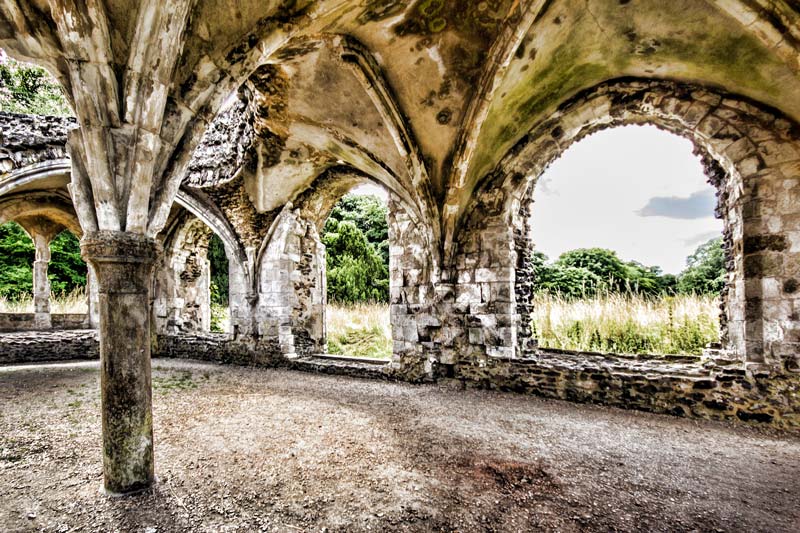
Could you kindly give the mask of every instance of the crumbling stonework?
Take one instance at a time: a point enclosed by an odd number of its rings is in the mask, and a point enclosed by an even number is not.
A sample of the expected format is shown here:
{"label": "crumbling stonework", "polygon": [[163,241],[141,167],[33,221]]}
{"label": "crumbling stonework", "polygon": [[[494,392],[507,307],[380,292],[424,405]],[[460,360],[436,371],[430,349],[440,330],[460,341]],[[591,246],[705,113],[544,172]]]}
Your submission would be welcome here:
{"label": "crumbling stonework", "polygon": [[0,112],[0,174],[5,174],[15,169],[59,159],[67,157],[66,141],[68,131],[77,126],[75,120],[67,118],[16,114]]}
{"label": "crumbling stonework", "polygon": [[158,331],[177,333],[210,332],[211,311],[210,306],[210,264],[207,258],[209,243],[212,231],[199,220],[193,217],[186,216],[171,233],[156,270],[157,274],[154,294],[153,309],[154,325]]}
{"label": "crumbling stonework", "polygon": [[[795,363],[791,316],[758,319],[765,309],[790,309],[791,292],[770,290],[773,285],[792,289],[793,270],[787,267],[785,280],[773,266],[767,281],[760,265],[790,265],[795,259],[791,254],[793,207],[780,207],[780,196],[768,196],[777,184],[786,192],[794,181],[782,173],[790,172],[797,134],[792,123],[750,103],[694,86],[624,79],[578,94],[516,146],[476,192],[467,217],[457,229],[455,252],[447,258],[431,252],[434,235],[398,195],[389,194],[391,309],[394,357],[379,373],[381,377],[414,381],[457,379],[468,385],[518,390],[554,397],[604,403],[693,416],[764,421],[784,426],[797,424],[791,414],[796,404]],[[532,195],[536,178],[569,144],[601,128],[648,122],[692,138],[703,156],[710,180],[719,189],[719,215],[724,219],[730,279],[723,303],[726,348],[704,365],[657,358],[643,365],[632,359],[540,351],[530,331],[530,296],[535,273],[530,267]],[[366,177],[343,169],[325,173],[277,215],[239,216],[254,210],[240,182],[223,180],[219,174],[185,199],[211,226],[179,208],[167,228],[152,307],[159,336],[154,353],[177,357],[196,357],[240,364],[285,365],[287,360],[317,360],[302,367],[358,374],[341,361],[331,370],[317,357],[325,353],[325,257],[318,233],[337,199]],[[212,229],[223,232],[226,249],[232,257],[231,285],[234,331],[229,335],[201,335],[208,330],[206,250]],[[246,210],[216,205],[220,193],[247,205]],[[701,399],[691,383],[699,375],[712,381]],[[662,388],[652,388],[650,374],[672,376]],[[778,396],[761,405],[766,390]],[[774,376],[775,387],[765,387],[766,375]],[[762,367],[742,366],[746,361],[767,363]],[[764,356],[764,331],[770,349]],[[630,380],[614,377],[621,373],[630,373]],[[715,370],[715,360],[728,362]],[[586,368],[572,364],[585,359]],[[746,186],[758,178],[759,187]]]}
{"label": "crumbling stonework", "polygon": [[[549,391],[537,368],[560,375],[557,396],[626,403],[596,387],[615,387],[634,407],[662,410],[637,399],[648,390],[671,406],[696,394],[682,375],[675,387],[651,389],[638,377],[629,383],[597,372],[588,396],[560,391],[583,387],[580,371],[545,369],[554,356],[538,350],[529,325],[532,278],[529,234],[530,190],[545,167],[571,143],[599,129],[626,124],[651,123],[693,140],[719,193],[718,214],[725,222],[729,280],[723,303],[725,348],[715,358],[733,360],[746,377],[729,382],[727,369],[713,379],[745,402],[706,396],[695,401],[726,403],[722,417],[769,413],[774,423],[795,424],[788,411],[798,405],[791,386],[800,365],[800,228],[797,221],[800,202],[800,9],[785,0],[670,1],[531,0],[470,3],[382,2],[380,6],[347,0],[265,2],[122,1],[117,3],[5,0],[0,6],[0,44],[11,56],[38,62],[55,74],[76,114],[77,121],[0,116],[0,222],[35,214],[67,227],[78,219],[86,257],[95,269],[104,390],[106,487],[125,492],[145,487],[153,480],[149,390],[150,300],[159,239],[169,241],[176,219],[175,201],[223,239],[231,264],[232,330],[229,340],[208,340],[219,348],[233,342],[257,362],[301,360],[324,348],[324,262],[317,219],[342,185],[357,176],[385,186],[391,195],[393,361],[386,372],[406,380],[458,379],[490,386],[515,382],[514,372],[530,376],[520,389]],[[203,251],[186,250],[178,239],[154,294],[160,330],[205,330],[201,298],[204,270]],[[774,414],[754,406],[760,399],[775,406]],[[64,135],[69,138],[69,169],[65,169]],[[687,414],[712,416],[694,404]],[[133,317],[123,322],[117,303]]]}
{"label": "crumbling stonework", "polygon": [[3,332],[0,336],[0,364],[16,364],[91,359],[99,359],[99,346],[96,332],[91,330],[68,330],[44,332],[40,330],[21,332]]}

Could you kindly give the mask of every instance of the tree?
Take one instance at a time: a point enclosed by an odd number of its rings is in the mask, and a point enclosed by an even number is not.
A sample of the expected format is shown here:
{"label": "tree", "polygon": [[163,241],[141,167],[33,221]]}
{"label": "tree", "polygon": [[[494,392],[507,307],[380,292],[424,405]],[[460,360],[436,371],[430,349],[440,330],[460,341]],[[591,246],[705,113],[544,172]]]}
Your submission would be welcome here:
{"label": "tree", "polygon": [[625,289],[628,272],[624,264],[613,251],[600,248],[589,248],[587,249],[577,249],[563,253],[555,263],[560,267],[569,267],[585,269],[593,274],[603,283],[607,284],[609,291],[619,291]]}
{"label": "tree", "polygon": [[0,111],[30,114],[68,116],[72,114],[60,87],[54,78],[43,68],[33,65],[18,62],[6,56],[4,52],[0,49]]}
{"label": "tree", "polygon": [[708,241],[697,248],[694,253],[687,258],[687,267],[681,274],[677,282],[678,291],[683,294],[719,294],[725,286],[726,278],[725,260],[721,237]]}
{"label": "tree", "polygon": [[333,208],[324,228],[323,232],[333,232],[336,223],[344,221],[353,222],[364,235],[369,243],[378,252],[388,270],[389,252],[387,215],[387,206],[381,199],[373,195],[367,195],[347,194]]}
{"label": "tree", "polygon": [[572,250],[564,253],[554,263],[549,263],[546,255],[537,251],[532,254],[531,261],[535,275],[534,290],[557,294],[566,298],[581,298],[595,295],[602,290],[612,293],[633,293],[654,296],[675,294],[677,290],[677,279],[674,275],[664,274],[658,266],[646,266],[636,261],[622,262],[614,251],[598,248]]}
{"label": "tree", "polygon": [[15,300],[23,295],[32,293],[32,266],[35,256],[35,248],[33,242],[21,226],[13,222],[0,225],[0,296]]}
{"label": "tree", "polygon": [[327,250],[326,260],[328,299],[344,303],[353,303],[373,301],[382,302],[388,301],[389,291],[389,282],[388,271],[381,258],[362,232],[354,222],[347,220],[326,225],[327,230],[323,235],[322,240]]}
{"label": "tree", "polygon": [[646,295],[670,295],[676,293],[677,277],[671,274],[664,274],[660,267],[654,266],[646,266],[636,261],[625,262],[626,274],[625,280],[626,286],[626,291]]}
{"label": "tree", "polygon": [[538,272],[536,286],[537,290],[571,299],[576,299],[593,296],[603,284],[602,280],[595,274],[586,268],[580,267],[564,266],[556,264],[542,266]]}
{"label": "tree", "polygon": [[81,256],[79,240],[70,231],[65,230],[53,239],[50,245],[51,257],[48,269],[48,276],[52,293],[68,293],[86,284],[87,267]]}

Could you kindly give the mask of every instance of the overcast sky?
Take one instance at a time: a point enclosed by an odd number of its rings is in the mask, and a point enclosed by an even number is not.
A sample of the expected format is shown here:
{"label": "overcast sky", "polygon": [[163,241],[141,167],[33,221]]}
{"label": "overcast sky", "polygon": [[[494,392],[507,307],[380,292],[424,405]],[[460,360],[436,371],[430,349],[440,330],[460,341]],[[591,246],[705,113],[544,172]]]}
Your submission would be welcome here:
{"label": "overcast sky", "polygon": [[713,237],[721,235],[722,222],[714,217],[715,189],[707,183],[700,160],[692,154],[692,145],[689,141],[651,126],[630,126],[602,131],[571,146],[541,177],[534,194],[533,221],[534,241],[537,248],[553,258],[568,250],[585,247],[601,247],[616,250],[621,258],[659,266],[666,272],[679,273],[684,267],[686,258],[700,244]]}
{"label": "overcast sky", "polygon": [[[689,141],[651,126],[629,126],[599,132],[571,146],[542,176],[534,193],[533,223],[535,247],[554,259],[564,252],[575,248],[600,247],[616,250],[622,259],[660,266],[665,272],[678,274],[684,267],[686,258],[700,244],[721,234],[722,222],[714,217],[715,189],[707,183],[700,160],[692,154],[693,147]],[[353,193],[387,195],[382,188],[372,185],[356,187]]]}

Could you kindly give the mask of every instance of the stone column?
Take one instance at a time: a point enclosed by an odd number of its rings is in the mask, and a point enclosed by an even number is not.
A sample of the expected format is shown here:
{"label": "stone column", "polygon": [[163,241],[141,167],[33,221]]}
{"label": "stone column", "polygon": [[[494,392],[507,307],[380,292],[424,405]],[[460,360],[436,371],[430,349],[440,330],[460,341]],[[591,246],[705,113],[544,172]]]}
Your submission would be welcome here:
{"label": "stone column", "polygon": [[91,329],[97,329],[99,326],[99,296],[96,276],[93,268],[91,265],[87,265],[87,277],[86,290],[88,309],[88,315],[89,325]]}
{"label": "stone column", "polygon": [[48,266],[50,258],[49,237],[40,233],[33,233],[33,238],[35,246],[35,259],[33,269],[33,294],[34,316],[34,324],[37,329],[50,329],[52,325],[50,311],[50,286],[48,276]]}
{"label": "stone column", "polygon": [[138,234],[107,231],[86,233],[81,243],[82,255],[93,268],[97,280],[100,344],[104,487],[108,493],[117,494],[131,493],[147,488],[154,481],[150,346],[150,329],[149,294],[153,279],[154,264],[160,251],[160,245],[154,240]]}

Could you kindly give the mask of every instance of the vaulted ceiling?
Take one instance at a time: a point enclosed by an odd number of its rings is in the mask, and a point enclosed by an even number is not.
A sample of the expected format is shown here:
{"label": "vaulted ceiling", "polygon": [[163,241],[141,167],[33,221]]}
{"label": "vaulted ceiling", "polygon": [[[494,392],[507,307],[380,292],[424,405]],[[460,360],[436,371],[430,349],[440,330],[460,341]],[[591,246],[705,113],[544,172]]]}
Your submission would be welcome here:
{"label": "vaulted ceiling", "polygon": [[[326,169],[346,164],[435,213],[450,201],[462,208],[474,187],[521,138],[571,96],[605,81],[622,77],[673,79],[698,83],[758,100],[800,121],[799,5],[787,0],[330,0],[321,1],[199,0],[191,5],[184,41],[174,72],[163,72],[170,96],[161,137],[181,134],[177,125],[191,112],[208,121],[235,102],[232,92],[247,100],[253,125],[253,155],[243,171],[255,206],[270,210],[300,194]],[[75,75],[67,76],[69,62],[86,61],[54,29],[66,0],[5,1],[0,16],[0,45],[15,55],[49,65],[75,93]],[[119,79],[131,63],[132,43],[150,37],[137,34],[132,0],[95,0],[108,21],[111,61]],[[188,128],[186,135],[196,135],[206,128]],[[179,148],[193,143],[173,142]]]}

